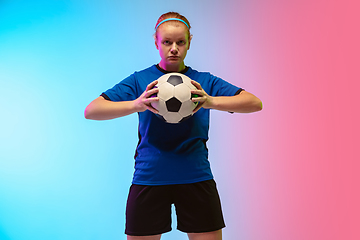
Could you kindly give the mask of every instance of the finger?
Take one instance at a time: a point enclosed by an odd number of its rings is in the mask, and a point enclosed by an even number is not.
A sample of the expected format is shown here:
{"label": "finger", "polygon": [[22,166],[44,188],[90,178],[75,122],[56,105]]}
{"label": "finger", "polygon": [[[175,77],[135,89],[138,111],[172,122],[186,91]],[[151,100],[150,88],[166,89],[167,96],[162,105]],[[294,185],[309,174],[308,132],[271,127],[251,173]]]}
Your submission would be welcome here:
{"label": "finger", "polygon": [[202,90],[191,90],[191,93],[194,94],[202,96],[204,95],[204,91]]}
{"label": "finger", "polygon": [[148,105],[149,104],[153,102],[159,101],[159,97],[150,97],[152,98],[148,98],[144,100],[144,103]]}
{"label": "finger", "polygon": [[191,101],[194,102],[204,102],[205,100],[205,99],[201,97],[196,97],[198,98],[192,98]]}
{"label": "finger", "polygon": [[159,89],[157,88],[152,88],[154,89],[147,90],[145,96],[147,98],[152,97],[153,94],[154,96],[153,97],[157,96],[156,95],[157,92],[158,94]]}
{"label": "finger", "polygon": [[199,103],[193,111],[193,113],[195,113],[202,107],[203,103],[200,103],[199,101]]}
{"label": "finger", "polygon": [[147,86],[146,90],[149,90],[153,88],[158,82],[158,80],[156,80],[152,82]]}
{"label": "finger", "polygon": [[156,114],[160,113],[159,112],[159,111],[154,108],[150,105],[146,105],[148,110]]}
{"label": "finger", "polygon": [[201,85],[197,82],[193,80],[191,80],[191,83],[198,89],[202,89]]}
{"label": "finger", "polygon": [[191,100],[192,102],[197,103],[199,104],[196,106],[203,105],[205,103],[206,99],[205,97],[199,96],[200,97],[192,98]]}

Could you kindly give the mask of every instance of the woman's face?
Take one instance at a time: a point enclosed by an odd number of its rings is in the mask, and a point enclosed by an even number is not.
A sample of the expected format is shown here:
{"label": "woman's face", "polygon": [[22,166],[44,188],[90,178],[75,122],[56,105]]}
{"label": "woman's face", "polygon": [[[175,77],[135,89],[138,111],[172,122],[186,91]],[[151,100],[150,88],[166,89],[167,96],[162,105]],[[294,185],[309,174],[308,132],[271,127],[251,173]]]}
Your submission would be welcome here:
{"label": "woman's face", "polygon": [[155,43],[156,47],[159,51],[161,59],[160,63],[160,67],[168,71],[180,71],[185,68],[184,61],[185,58],[190,45],[191,38],[189,38],[188,33],[188,29],[184,24],[180,23],[169,22],[165,22],[159,26],[156,36]]}

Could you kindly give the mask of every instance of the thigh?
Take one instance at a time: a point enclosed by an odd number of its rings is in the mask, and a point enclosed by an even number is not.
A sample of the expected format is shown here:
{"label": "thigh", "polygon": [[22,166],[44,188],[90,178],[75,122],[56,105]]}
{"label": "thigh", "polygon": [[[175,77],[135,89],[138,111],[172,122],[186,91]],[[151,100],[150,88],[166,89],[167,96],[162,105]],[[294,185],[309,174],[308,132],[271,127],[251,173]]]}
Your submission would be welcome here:
{"label": "thigh", "polygon": [[132,185],[130,188],[126,210],[126,227],[125,234],[132,236],[147,236],[165,233],[166,232],[171,231],[171,199],[168,193],[169,192],[166,186],[152,186]]}
{"label": "thigh", "polygon": [[185,184],[177,186],[177,190],[174,199],[178,223],[178,230],[189,233],[197,233],[217,231],[225,227],[221,206],[220,199],[216,188],[216,184],[214,180],[210,180],[191,184]]}

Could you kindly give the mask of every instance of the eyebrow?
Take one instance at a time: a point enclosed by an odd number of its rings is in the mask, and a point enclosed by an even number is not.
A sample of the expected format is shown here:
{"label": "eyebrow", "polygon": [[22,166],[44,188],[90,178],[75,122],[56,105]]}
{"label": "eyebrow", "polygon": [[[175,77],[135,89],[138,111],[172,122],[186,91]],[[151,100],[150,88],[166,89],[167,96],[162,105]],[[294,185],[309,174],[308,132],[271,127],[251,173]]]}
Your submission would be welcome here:
{"label": "eyebrow", "polygon": [[[186,40],[186,38],[185,38],[180,38],[177,40],[175,41]],[[161,39],[163,40],[173,40],[170,38],[166,38],[168,37]]]}

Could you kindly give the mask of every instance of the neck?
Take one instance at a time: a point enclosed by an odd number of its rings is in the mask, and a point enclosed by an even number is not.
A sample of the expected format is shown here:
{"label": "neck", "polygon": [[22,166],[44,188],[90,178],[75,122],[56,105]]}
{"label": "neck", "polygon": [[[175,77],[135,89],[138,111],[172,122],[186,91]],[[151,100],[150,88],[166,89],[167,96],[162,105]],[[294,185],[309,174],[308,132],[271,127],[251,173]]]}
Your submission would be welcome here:
{"label": "neck", "polygon": [[159,64],[160,67],[166,71],[171,72],[180,72],[185,69],[185,65],[183,61],[181,64],[177,65],[168,65],[161,61]]}

